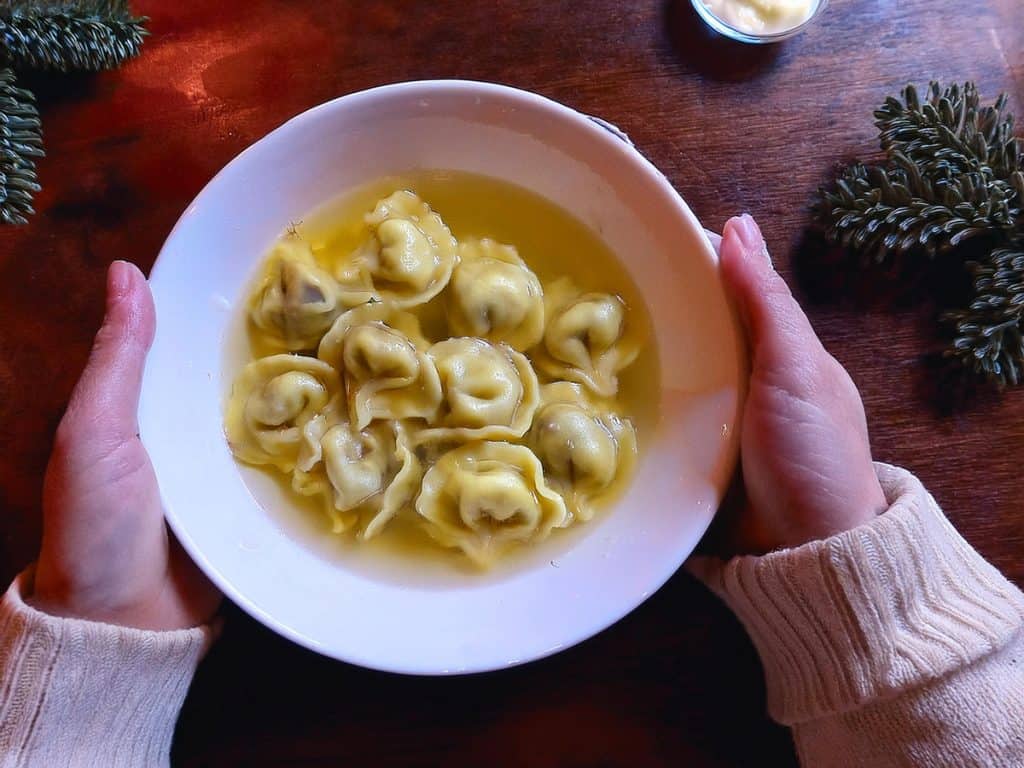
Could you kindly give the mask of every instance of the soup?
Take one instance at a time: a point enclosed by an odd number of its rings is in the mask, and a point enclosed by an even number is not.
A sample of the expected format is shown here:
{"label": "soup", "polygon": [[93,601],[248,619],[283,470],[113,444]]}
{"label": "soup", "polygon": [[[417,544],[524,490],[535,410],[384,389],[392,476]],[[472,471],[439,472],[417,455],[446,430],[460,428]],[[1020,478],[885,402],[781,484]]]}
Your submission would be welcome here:
{"label": "soup", "polygon": [[424,171],[383,179],[335,200],[290,225],[263,261],[247,302],[236,315],[225,368],[234,381],[225,406],[226,432],[250,489],[261,506],[318,552],[375,574],[412,571],[425,583],[451,572],[500,573],[542,556],[557,564],[557,554],[594,524],[628,485],[636,460],[656,420],[658,367],[648,314],[628,273],[595,233],[559,207],[526,190],[496,179],[459,172]]}

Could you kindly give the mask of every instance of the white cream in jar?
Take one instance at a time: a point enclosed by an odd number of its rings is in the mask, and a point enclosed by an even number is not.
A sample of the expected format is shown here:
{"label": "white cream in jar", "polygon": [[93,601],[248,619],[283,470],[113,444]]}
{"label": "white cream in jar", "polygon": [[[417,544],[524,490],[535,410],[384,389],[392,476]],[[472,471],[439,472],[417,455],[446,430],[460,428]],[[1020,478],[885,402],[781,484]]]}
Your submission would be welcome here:
{"label": "white cream in jar", "polygon": [[818,4],[818,0],[701,0],[707,9],[718,18],[730,26],[742,32],[755,35],[783,33],[801,24],[811,16]]}

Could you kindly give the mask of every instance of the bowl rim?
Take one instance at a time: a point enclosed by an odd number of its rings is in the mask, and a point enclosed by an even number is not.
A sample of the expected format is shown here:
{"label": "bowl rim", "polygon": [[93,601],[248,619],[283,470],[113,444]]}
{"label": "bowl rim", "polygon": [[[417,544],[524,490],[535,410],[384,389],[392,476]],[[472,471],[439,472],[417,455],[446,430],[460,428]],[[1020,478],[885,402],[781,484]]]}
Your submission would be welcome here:
{"label": "bowl rim", "polygon": [[[498,83],[461,79],[426,79],[391,83],[345,94],[302,111],[247,146],[220,169],[190,202],[168,234],[150,271],[150,281],[171,267],[163,256],[180,230],[213,193],[217,183],[263,144],[322,114],[400,92],[426,97],[438,95],[438,90],[495,97],[545,111],[574,125],[577,130],[589,133],[609,150],[627,157],[632,168],[648,177],[696,234],[692,257],[706,259],[712,267],[718,264],[718,254],[711,238],[716,237],[705,229],[684,199],[662,172],[633,145],[617,127],[538,93]],[[186,525],[173,514],[171,505],[163,504],[167,524],[189,557],[194,561],[221,593],[261,624],[302,647],[337,660],[378,671],[417,676],[446,676],[481,673],[511,668],[551,656],[586,641],[625,618],[659,590],[677,573],[692,551],[665,558],[663,566],[651,580],[649,587],[637,600],[625,601],[593,620],[574,629],[571,639],[562,644],[501,662],[476,660],[456,669],[442,668],[437,664],[410,658],[395,662],[347,649],[343,652],[325,646],[264,611],[227,579],[190,536]],[[746,394],[745,372],[748,365],[745,355],[745,343],[732,301],[726,296],[728,309],[738,333],[738,370],[736,411],[730,439],[723,449],[724,476],[712,485],[718,496],[715,508],[694,528],[698,542],[712,524],[739,456],[739,423]]]}

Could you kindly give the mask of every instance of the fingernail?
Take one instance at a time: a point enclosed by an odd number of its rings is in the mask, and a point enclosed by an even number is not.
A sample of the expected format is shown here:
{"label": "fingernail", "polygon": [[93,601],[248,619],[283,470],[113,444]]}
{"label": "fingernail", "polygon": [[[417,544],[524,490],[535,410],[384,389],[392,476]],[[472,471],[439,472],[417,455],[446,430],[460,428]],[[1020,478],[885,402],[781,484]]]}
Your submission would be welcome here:
{"label": "fingernail", "polygon": [[762,234],[758,226],[754,220],[750,215],[746,213],[739,217],[736,230],[747,252],[751,254],[758,253],[772,266],[772,261]]}
{"label": "fingernail", "polygon": [[763,238],[759,229],[756,223],[750,215],[745,213],[736,219],[736,231],[740,239],[747,251],[760,250],[763,242]]}
{"label": "fingernail", "polygon": [[112,304],[118,301],[126,295],[130,289],[131,273],[131,266],[125,261],[118,260],[112,262],[108,270],[107,283],[107,293],[108,305]]}

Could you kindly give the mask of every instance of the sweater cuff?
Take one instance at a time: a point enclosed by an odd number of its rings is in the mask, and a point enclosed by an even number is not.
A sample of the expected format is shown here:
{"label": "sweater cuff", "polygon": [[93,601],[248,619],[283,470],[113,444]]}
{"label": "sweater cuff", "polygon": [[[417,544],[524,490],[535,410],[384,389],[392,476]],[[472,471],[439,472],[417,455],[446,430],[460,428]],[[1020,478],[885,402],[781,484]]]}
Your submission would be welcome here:
{"label": "sweater cuff", "polygon": [[70,766],[101,765],[113,768],[167,765],[175,723],[196,667],[213,638],[209,627],[164,632],[148,631],[83,620],[50,616],[26,604],[23,598],[31,571],[20,573],[0,602],[0,765],[63,765]]}
{"label": "sweater cuff", "polygon": [[985,656],[1007,643],[1024,621],[1024,595],[983,559],[955,530],[914,475],[886,464],[874,465],[889,505],[888,511],[867,524],[820,541],[758,557],[740,557],[715,565],[706,559],[692,568],[739,616],[756,646],[765,668],[769,713],[780,723],[791,725],[857,708],[864,703],[916,687]]}

